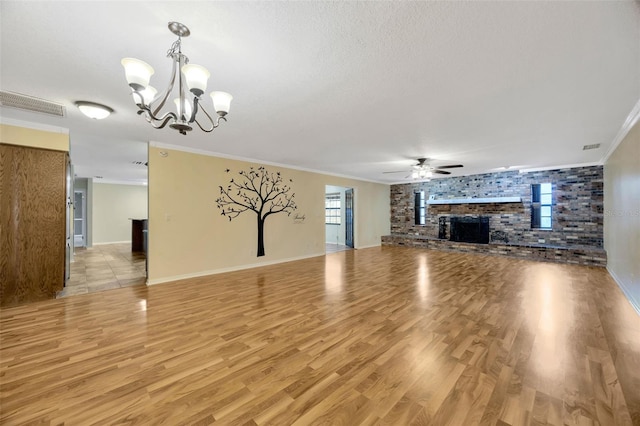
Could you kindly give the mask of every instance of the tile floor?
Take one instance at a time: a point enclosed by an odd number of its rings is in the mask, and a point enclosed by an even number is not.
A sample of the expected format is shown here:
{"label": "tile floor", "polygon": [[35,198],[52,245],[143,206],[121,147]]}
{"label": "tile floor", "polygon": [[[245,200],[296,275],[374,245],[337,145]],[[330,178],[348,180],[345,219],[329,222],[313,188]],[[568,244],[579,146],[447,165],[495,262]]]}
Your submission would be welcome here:
{"label": "tile floor", "polygon": [[[74,295],[83,294],[136,285],[144,285],[146,281],[145,264],[145,254],[140,252],[132,252],[130,243],[116,244],[100,245],[89,248],[75,247],[74,262],[71,263],[71,273],[65,289],[58,294],[58,298]],[[344,245],[326,243],[326,253],[333,253],[352,249]]]}
{"label": "tile floor", "polygon": [[345,245],[330,243],[326,243],[326,248],[325,252],[328,253],[332,253],[350,250],[352,250],[352,248]]}
{"label": "tile floor", "polygon": [[95,292],[136,285],[142,285],[146,283],[145,262],[145,254],[140,252],[131,252],[131,243],[117,244],[100,245],[89,248],[75,248],[74,260],[71,264],[70,278],[64,290],[58,294],[58,298],[68,296]]}

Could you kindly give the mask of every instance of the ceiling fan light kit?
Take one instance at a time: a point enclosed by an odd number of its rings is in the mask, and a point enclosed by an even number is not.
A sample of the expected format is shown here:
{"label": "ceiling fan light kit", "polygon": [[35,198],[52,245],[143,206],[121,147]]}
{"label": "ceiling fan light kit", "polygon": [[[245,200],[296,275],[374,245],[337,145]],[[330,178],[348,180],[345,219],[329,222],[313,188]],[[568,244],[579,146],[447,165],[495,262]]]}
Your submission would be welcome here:
{"label": "ceiling fan light kit", "polygon": [[[460,164],[448,165],[436,167],[431,166],[430,163],[431,159],[427,158],[417,158],[417,164],[413,165],[409,175],[404,178],[420,179],[428,181],[433,177],[433,174],[439,174],[448,175],[452,173],[441,169],[460,168],[464,166]],[[402,173],[405,171],[392,171],[388,172],[382,172],[387,174],[392,173]]]}
{"label": "ceiling fan light kit", "polygon": [[[190,30],[183,24],[176,22],[170,22],[167,28],[178,37],[166,54],[172,61],[172,75],[168,86],[163,93],[157,97],[157,90],[149,84],[151,77],[154,73],[154,69],[143,61],[133,58],[124,58],[121,62],[124,68],[127,81],[131,89],[134,100],[139,109],[138,114],[143,116],[154,128],[161,129],[167,125],[185,136],[192,128],[194,122],[203,132],[211,132],[220,125],[220,120],[225,120],[230,108],[232,97],[228,92],[215,91],[210,94],[217,116],[214,120],[204,108],[201,97],[205,92],[210,74],[207,69],[199,65],[189,63],[188,57],[181,52],[181,39],[190,35]],[[170,97],[177,82],[178,95],[173,100],[175,107],[175,112],[169,111],[161,115],[161,111]],[[204,125],[198,120],[198,114],[201,110],[206,118]],[[186,87],[193,96],[190,100],[185,92]]]}
{"label": "ceiling fan light kit", "polygon": [[410,176],[414,179],[430,179],[433,175],[433,171],[429,170],[423,168],[423,169],[413,171],[412,176]]}

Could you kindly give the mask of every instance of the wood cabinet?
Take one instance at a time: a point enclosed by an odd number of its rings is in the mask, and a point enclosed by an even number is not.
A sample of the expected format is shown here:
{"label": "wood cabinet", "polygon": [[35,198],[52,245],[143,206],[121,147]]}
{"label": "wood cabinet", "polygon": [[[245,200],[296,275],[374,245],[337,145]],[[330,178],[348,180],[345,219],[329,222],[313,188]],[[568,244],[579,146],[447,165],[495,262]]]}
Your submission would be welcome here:
{"label": "wood cabinet", "polygon": [[56,292],[63,289],[65,272],[66,204],[66,171],[68,160],[68,152],[2,144],[0,146],[0,306],[11,306],[46,299],[55,298]]}

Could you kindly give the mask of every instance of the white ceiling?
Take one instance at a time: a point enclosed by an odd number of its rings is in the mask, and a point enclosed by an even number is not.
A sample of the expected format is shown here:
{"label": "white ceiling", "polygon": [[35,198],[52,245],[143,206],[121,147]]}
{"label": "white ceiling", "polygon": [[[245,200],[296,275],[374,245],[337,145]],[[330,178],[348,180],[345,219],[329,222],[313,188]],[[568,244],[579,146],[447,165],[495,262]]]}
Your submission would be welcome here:
{"label": "white ceiling", "polygon": [[[398,182],[404,174],[382,174],[390,170],[408,170],[416,157],[436,158],[437,164],[462,163],[466,167],[451,170],[454,175],[480,173],[506,166],[542,167],[601,162],[624,122],[640,98],[640,2],[275,2],[1,1],[1,89],[42,98],[68,107],[64,119],[2,107],[2,118],[69,128],[72,156],[78,176],[102,176],[106,179],[144,181],[146,168],[130,164],[146,158],[146,142],[152,141],[383,182]],[[170,129],[155,130],[136,114],[120,63],[122,57],[135,57],[150,63],[156,71],[151,83],[162,91],[169,77],[170,62],[164,55],[176,37],[166,28],[169,20],[188,24],[192,36],[183,39],[183,53],[212,72],[208,90],[226,90],[234,95],[228,122],[210,134],[195,130],[185,137]],[[110,105],[116,113],[101,122],[85,118],[72,104],[79,99]],[[582,151],[583,144],[602,144],[598,150]]]}

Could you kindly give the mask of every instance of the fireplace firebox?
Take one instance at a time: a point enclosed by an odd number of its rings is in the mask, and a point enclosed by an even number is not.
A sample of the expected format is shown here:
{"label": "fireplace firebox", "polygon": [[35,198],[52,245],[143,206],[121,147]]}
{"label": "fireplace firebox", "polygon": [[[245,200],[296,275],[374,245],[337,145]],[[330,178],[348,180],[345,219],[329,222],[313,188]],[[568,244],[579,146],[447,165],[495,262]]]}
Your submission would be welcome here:
{"label": "fireplace firebox", "polygon": [[464,216],[460,217],[450,217],[450,241],[489,244],[489,217],[471,217]]}

